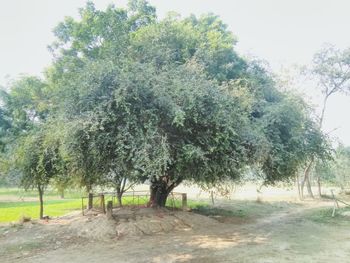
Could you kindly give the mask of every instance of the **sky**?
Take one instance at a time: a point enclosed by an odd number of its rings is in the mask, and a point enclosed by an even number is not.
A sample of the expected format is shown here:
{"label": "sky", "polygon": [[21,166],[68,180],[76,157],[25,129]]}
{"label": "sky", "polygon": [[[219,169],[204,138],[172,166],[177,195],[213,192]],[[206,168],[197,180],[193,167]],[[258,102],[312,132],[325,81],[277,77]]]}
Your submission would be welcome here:
{"label": "sky", "polygon": [[[167,12],[174,11],[185,17],[192,13],[196,15],[211,12],[219,15],[238,39],[236,49],[242,56],[254,56],[268,61],[273,71],[277,73],[296,65],[309,65],[313,55],[326,43],[330,43],[339,48],[350,47],[350,36],[348,28],[350,24],[350,1],[346,0],[184,0],[150,0],[149,2],[156,7],[160,18],[165,16]],[[54,41],[52,30],[66,16],[78,17],[78,8],[84,6],[86,0],[1,0],[0,5],[0,85],[6,85],[9,80],[17,78],[22,74],[29,74],[40,75],[45,67],[50,64],[52,58],[46,46]],[[336,95],[330,98],[324,122],[324,130],[345,144],[350,146],[350,120],[346,117],[350,112],[350,96]],[[314,82],[299,82],[294,86],[310,104],[314,105],[317,113],[319,112],[319,105],[321,101],[321,95]],[[110,2],[122,7],[126,5],[127,0],[95,0],[96,7],[103,10]]]}

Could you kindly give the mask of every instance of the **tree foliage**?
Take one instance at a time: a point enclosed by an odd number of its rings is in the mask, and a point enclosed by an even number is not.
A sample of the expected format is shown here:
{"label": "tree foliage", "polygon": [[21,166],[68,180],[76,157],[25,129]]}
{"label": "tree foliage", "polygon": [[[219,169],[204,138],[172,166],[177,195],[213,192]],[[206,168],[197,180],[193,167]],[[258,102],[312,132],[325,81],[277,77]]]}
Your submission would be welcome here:
{"label": "tree foliage", "polygon": [[36,130],[22,138],[21,142],[16,149],[16,155],[15,164],[18,170],[21,174],[21,185],[26,189],[37,189],[39,194],[40,204],[40,218],[43,218],[43,194],[51,179],[62,171],[63,162],[59,153],[59,141],[50,134],[45,131],[40,129],[41,130]]}
{"label": "tree foliage", "polygon": [[[43,185],[47,185],[51,177],[66,174],[79,179],[80,185],[91,191],[98,185],[111,185],[121,192],[125,190],[125,184],[149,181],[151,185],[151,203],[157,206],[164,206],[168,194],[184,180],[210,186],[231,180],[239,180],[247,167],[256,167],[262,172],[264,180],[269,183],[290,178],[313,155],[327,156],[326,140],[311,117],[307,105],[298,97],[280,92],[270,73],[259,62],[242,59],[233,48],[237,40],[217,16],[209,14],[198,17],[193,16],[183,19],[174,13],[161,20],[157,19],[155,9],[143,0],[132,0],[126,10],[110,5],[105,11],[97,10],[90,1],[80,11],[80,19],[67,18],[54,29],[56,40],[50,47],[55,60],[46,70],[44,80],[31,77],[19,80],[18,84],[13,84],[3,108],[10,114],[12,127],[18,127],[16,136],[23,137],[26,145],[35,148],[33,159],[28,160],[23,152],[24,179],[38,176]],[[46,125],[63,132],[57,138],[57,144],[48,144],[46,139],[52,131]],[[51,162],[51,169],[42,169],[43,163]],[[26,172],[32,164],[36,168]],[[38,140],[36,146],[30,143]]]}
{"label": "tree foliage", "polygon": [[326,161],[327,162],[318,161],[315,166],[315,175],[323,180],[328,183],[339,187],[344,190],[349,189],[350,185],[350,176],[349,172],[350,164],[350,148],[343,145],[339,145],[336,149],[332,160]]}
{"label": "tree foliage", "polygon": [[[317,81],[319,87],[323,95],[323,103],[321,113],[319,117],[319,128],[322,128],[328,100],[331,95],[339,92],[347,94],[349,92],[350,84],[350,49],[339,50],[330,45],[328,45],[314,55],[313,64],[311,68],[311,74]],[[309,186],[309,174],[317,156],[315,155],[310,161],[306,169],[305,170],[303,182],[308,181]],[[318,191],[319,196],[321,197],[321,177],[317,177]],[[309,194],[313,197],[310,185],[308,188]],[[321,160],[322,163],[325,160]]]}

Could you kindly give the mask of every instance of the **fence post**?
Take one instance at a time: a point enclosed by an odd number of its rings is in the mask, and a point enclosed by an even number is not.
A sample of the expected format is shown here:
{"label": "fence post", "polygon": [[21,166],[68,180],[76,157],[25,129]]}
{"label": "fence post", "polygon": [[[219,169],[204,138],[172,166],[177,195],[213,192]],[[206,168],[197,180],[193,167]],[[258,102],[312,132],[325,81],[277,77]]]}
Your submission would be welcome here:
{"label": "fence post", "polygon": [[113,203],[112,201],[108,201],[107,204],[107,211],[106,216],[107,214],[107,219],[111,219],[113,218],[112,213],[113,207]]}
{"label": "fence post", "polygon": [[88,210],[91,210],[93,207],[93,193],[89,193],[88,196]]}
{"label": "fence post", "polygon": [[187,194],[186,193],[182,193],[182,210],[186,211],[187,209]]}
{"label": "fence post", "polygon": [[100,197],[100,203],[101,209],[104,214],[106,213],[105,205],[105,201],[104,194],[101,194]]}

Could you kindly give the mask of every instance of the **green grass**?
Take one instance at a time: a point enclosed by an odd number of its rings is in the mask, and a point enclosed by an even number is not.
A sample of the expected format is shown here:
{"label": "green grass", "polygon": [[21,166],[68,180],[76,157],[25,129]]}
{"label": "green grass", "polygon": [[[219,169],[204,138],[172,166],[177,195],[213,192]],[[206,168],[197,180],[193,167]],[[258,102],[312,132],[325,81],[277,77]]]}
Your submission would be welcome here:
{"label": "green grass", "polygon": [[[22,190],[14,188],[7,188],[9,189],[0,188],[0,200],[2,196],[7,198],[10,197],[15,201],[0,201],[0,221],[1,223],[18,221],[21,217],[29,217],[32,219],[38,219],[39,215],[39,201],[18,201],[21,197],[28,198],[37,197],[36,191],[29,191],[25,192]],[[44,214],[53,217],[60,216],[75,210],[80,210],[82,205],[80,195],[79,193],[71,195],[67,194],[65,195],[74,197],[78,196],[78,198],[60,199],[57,195],[57,193],[48,191],[44,198]],[[127,206],[130,205],[137,205],[141,206],[146,205],[149,200],[148,197],[126,196],[123,199],[123,205]],[[188,208],[194,208],[198,206],[202,206],[206,204],[202,202],[188,200]],[[169,197],[167,204],[168,207],[181,207],[181,201],[175,199],[175,205]],[[94,207],[99,207],[99,198],[94,198]],[[111,196],[106,195],[105,198],[105,203],[111,199]],[[85,197],[84,202],[84,207],[86,207],[88,201]],[[115,205],[117,201],[115,198],[114,203]]]}
{"label": "green grass", "polygon": [[347,207],[343,208],[337,209],[334,217],[332,217],[333,208],[320,208],[314,209],[308,213],[307,212],[306,218],[314,222],[323,224],[342,225],[349,226],[350,224],[350,217],[349,215],[345,215],[342,213],[346,212],[350,214],[350,207]]}
{"label": "green grass", "polygon": [[[39,217],[39,202],[37,201],[38,195],[37,191],[33,190],[25,191],[19,188],[0,188],[0,223],[17,221],[24,216],[36,219]],[[45,192],[44,199],[44,214],[53,217],[63,215],[77,209],[81,209],[81,198],[80,200],[81,193],[80,191],[70,190],[65,192],[65,199],[60,199],[59,194],[53,190],[49,189]]]}
{"label": "green grass", "polygon": [[285,202],[272,202],[274,203],[266,202],[247,201],[237,200],[229,200],[225,201],[221,201],[220,206],[213,207],[206,204],[202,205],[199,205],[193,209],[193,211],[203,215],[210,216],[232,217],[247,218],[253,218],[251,219],[267,216],[273,213],[284,210],[291,206],[298,206],[297,204],[293,204]]}
{"label": "green grass", "polygon": [[[11,222],[17,221],[23,217],[29,217],[32,219],[38,219],[39,215],[39,208],[38,195],[36,191],[24,191],[23,189],[15,188],[0,188],[0,223]],[[56,191],[50,190],[46,190],[44,197],[44,215],[47,215],[51,217],[61,216],[75,210],[80,210],[82,205],[81,200],[81,196],[86,196],[86,194],[79,191],[70,190],[65,192],[65,199],[61,199]],[[127,206],[132,205],[143,206],[147,204],[149,200],[149,196],[141,196],[137,197],[127,196],[123,196],[123,205]],[[181,208],[182,204],[181,199],[178,195],[174,201],[169,197],[166,206],[171,207]],[[208,203],[201,201],[196,201],[188,200],[187,205],[190,208],[195,209],[198,207],[205,207]],[[99,198],[94,197],[93,207],[97,207],[100,205]],[[105,195],[105,203],[113,198],[109,195]],[[88,202],[87,198],[84,198],[84,207],[86,207]],[[114,201],[114,205],[116,205],[117,200],[115,197]]]}
{"label": "green grass", "polygon": [[[192,209],[196,209],[198,207],[203,206],[207,206],[208,204],[207,202],[199,201],[188,200],[187,203],[187,207]],[[174,207],[177,208],[181,208],[182,206],[182,201],[178,200],[176,200],[172,201],[169,197],[166,203],[166,206],[170,208]]]}
{"label": "green grass", "polygon": [[[39,216],[39,202],[0,202],[0,222],[8,222],[17,221],[24,216],[29,217],[36,220]],[[81,199],[66,199],[64,200],[49,200],[44,202],[44,214],[53,217],[60,216],[75,210],[81,209]]]}
{"label": "green grass", "polygon": [[195,212],[206,216],[215,216],[234,217],[241,217],[243,218],[247,216],[247,215],[246,211],[240,209],[236,210],[231,210],[215,207],[211,207],[207,205],[200,205],[202,206],[198,206],[192,210]]}

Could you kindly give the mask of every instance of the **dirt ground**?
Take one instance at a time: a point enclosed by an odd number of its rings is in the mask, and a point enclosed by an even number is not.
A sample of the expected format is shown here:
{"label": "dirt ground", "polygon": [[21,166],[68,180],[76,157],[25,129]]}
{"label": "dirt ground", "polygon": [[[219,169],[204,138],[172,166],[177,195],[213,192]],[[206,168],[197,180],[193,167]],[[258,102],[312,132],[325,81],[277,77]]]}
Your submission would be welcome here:
{"label": "dirt ground", "polygon": [[252,210],[244,216],[232,216],[209,217],[190,212],[143,211],[140,215],[139,211],[128,218],[120,217],[118,221],[107,221],[103,215],[83,217],[77,213],[47,222],[30,222],[23,225],[0,227],[0,258],[2,263],[9,262],[23,263],[60,262],[75,262],[79,263],[96,262],[207,262],[257,262],[261,263],[306,262],[350,262],[350,224],[331,224],[317,222],[309,218],[310,211],[324,207],[332,207],[333,203],[328,201],[307,201],[302,203],[287,201],[268,201],[258,202],[250,200],[221,200],[217,205],[224,208],[234,210],[248,205]]}

